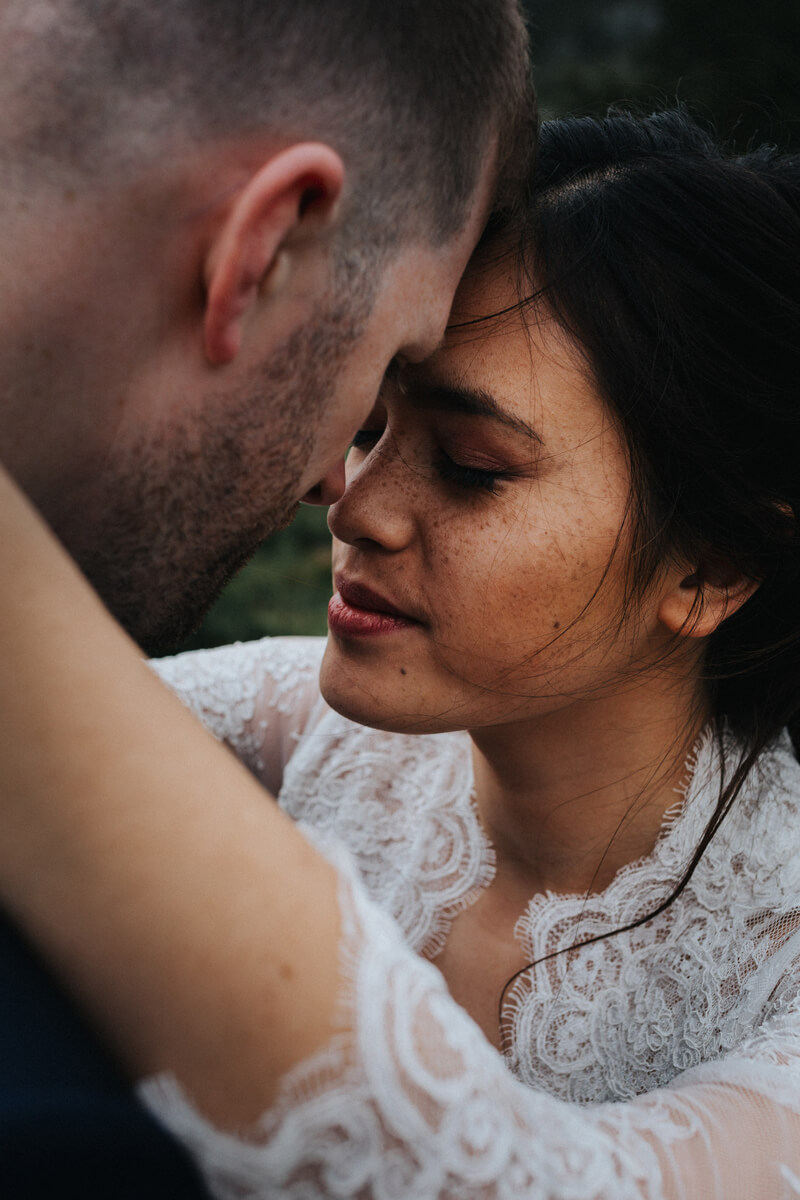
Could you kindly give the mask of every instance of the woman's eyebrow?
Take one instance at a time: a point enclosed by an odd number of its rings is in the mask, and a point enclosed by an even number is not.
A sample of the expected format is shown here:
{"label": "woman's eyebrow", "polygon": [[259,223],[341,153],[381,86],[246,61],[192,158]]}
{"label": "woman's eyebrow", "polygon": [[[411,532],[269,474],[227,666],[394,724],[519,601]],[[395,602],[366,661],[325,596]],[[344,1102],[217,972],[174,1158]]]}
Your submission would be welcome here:
{"label": "woman's eyebrow", "polygon": [[407,400],[416,407],[473,416],[489,417],[541,444],[542,438],[527,422],[504,409],[493,394],[484,389],[476,389],[416,380],[404,389]]}

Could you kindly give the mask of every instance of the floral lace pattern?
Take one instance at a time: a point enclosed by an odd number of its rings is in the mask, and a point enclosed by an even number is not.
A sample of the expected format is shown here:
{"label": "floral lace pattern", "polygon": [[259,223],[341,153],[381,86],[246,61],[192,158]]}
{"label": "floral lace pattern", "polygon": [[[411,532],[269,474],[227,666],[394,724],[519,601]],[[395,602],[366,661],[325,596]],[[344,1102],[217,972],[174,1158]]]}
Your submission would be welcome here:
{"label": "floral lace pattern", "polygon": [[341,841],[352,854],[369,895],[396,919],[413,949],[431,958],[443,947],[452,917],[469,905],[494,878],[494,856],[472,808],[472,771],[468,743],[463,735],[453,734],[420,737],[393,735],[394,754],[387,755],[385,741],[376,740],[375,731],[350,723],[326,708],[314,724],[313,737],[303,739],[287,768],[279,801],[289,815]]}
{"label": "floral lace pattern", "polygon": [[161,660],[152,664],[159,676],[199,718],[214,736],[230,745],[242,762],[276,795],[280,789],[283,765],[289,758],[312,705],[319,697],[317,682],[323,642],[319,639],[286,638],[275,644],[270,640],[242,643]]}
{"label": "floral lace pattern", "polygon": [[[569,1198],[777,1197],[795,1195],[800,1164],[800,770],[786,744],[765,754],[682,895],[662,915],[631,931],[550,959],[522,975],[510,993],[511,1054],[505,1062],[448,994],[440,975],[419,953],[433,958],[446,940],[449,922],[492,881],[493,856],[472,808],[468,746],[464,736],[403,737],[366,730],[336,715],[315,697],[312,677],[321,647],[296,641],[217,652],[216,662],[189,655],[160,671],[265,779],[276,775],[265,749],[272,724],[291,730],[270,743],[292,749],[281,765],[281,803],[342,865],[345,926],[341,992],[353,1032],[287,1080],[281,1100],[250,1143],[211,1130],[168,1080],[145,1084],[144,1096],[197,1154],[219,1196],[356,1197],[550,1197]],[[516,931],[531,961],[598,933],[610,932],[652,910],[669,892],[696,844],[718,794],[721,764],[710,738],[698,747],[687,793],[669,814],[653,854],[621,870],[605,892],[590,896],[533,896]],[[227,697],[237,687],[239,701],[226,711]]]}

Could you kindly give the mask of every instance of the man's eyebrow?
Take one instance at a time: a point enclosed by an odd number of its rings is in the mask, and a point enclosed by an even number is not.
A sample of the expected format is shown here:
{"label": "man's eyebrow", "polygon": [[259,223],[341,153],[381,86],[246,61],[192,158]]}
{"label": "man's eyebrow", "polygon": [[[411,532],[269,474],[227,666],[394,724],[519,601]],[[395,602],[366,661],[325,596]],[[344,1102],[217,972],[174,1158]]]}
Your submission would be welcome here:
{"label": "man's eyebrow", "polygon": [[415,380],[404,387],[407,400],[416,407],[473,416],[489,417],[541,444],[542,438],[527,422],[504,409],[494,395],[485,389],[463,387]]}

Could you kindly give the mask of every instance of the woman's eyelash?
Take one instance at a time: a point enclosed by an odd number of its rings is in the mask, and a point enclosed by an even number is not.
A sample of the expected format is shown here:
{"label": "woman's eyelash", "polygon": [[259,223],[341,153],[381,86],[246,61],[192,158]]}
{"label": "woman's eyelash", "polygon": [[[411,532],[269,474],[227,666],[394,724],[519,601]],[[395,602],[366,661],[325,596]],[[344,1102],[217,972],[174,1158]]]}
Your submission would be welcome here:
{"label": "woman's eyelash", "polygon": [[437,472],[443,481],[465,489],[488,491],[495,494],[499,491],[498,484],[508,476],[501,470],[490,470],[457,463],[444,452],[440,451],[436,463]]}
{"label": "woman's eyelash", "polygon": [[[440,479],[447,484],[468,490],[484,491],[497,494],[500,483],[509,477],[509,473],[500,469],[492,470],[458,463],[445,452],[440,449],[434,465]],[[374,429],[361,429],[352,437],[351,448],[367,450],[380,440],[384,430]]]}

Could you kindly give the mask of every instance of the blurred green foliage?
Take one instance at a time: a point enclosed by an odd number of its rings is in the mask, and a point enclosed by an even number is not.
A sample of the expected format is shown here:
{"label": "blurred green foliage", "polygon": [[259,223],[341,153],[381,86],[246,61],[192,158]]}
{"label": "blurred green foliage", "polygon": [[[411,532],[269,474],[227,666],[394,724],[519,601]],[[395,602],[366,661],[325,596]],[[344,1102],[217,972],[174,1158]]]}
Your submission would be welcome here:
{"label": "blurred green foliage", "polygon": [[[543,117],[604,112],[610,104],[632,102],[649,110],[684,101],[702,118],[714,123],[720,135],[743,148],[751,141],[775,141],[783,148],[800,146],[800,0],[650,0],[525,0],[531,25],[535,75]],[[301,507],[295,523],[259,550],[249,566],[230,584],[188,646],[197,647],[279,633],[324,633],[329,595],[329,539],[322,510]]]}

